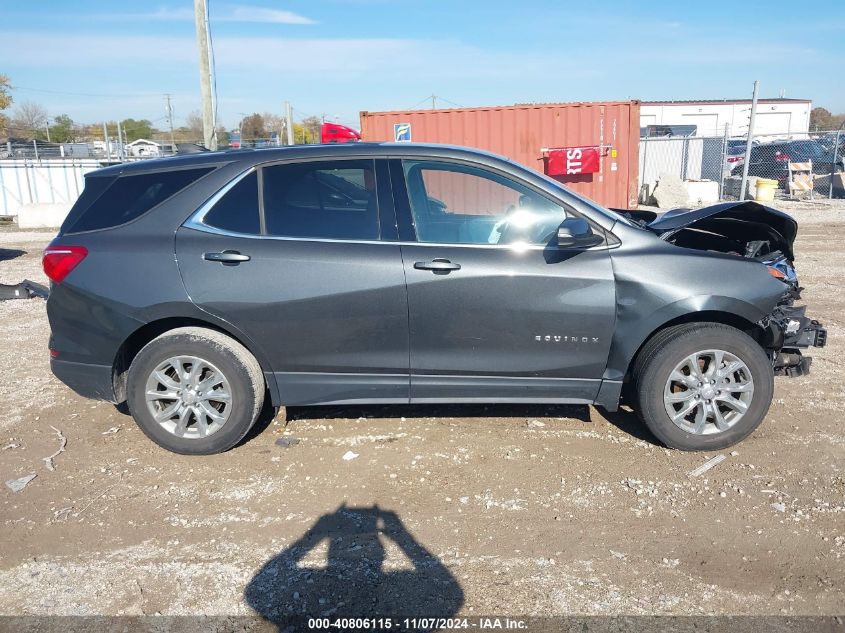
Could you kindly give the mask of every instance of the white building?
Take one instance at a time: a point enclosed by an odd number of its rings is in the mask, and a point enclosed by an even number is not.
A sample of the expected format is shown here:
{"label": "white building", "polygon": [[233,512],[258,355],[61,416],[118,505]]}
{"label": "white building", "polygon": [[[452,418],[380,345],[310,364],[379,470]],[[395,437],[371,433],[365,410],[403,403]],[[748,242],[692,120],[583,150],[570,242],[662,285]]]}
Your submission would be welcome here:
{"label": "white building", "polygon": [[[666,101],[642,101],[640,111],[641,136],[665,136],[670,131],[664,126],[685,126],[680,129],[670,130],[677,135],[712,136],[723,136],[727,124],[729,136],[742,136],[747,133],[751,106],[751,99],[740,100]],[[773,137],[786,137],[805,134],[809,131],[810,113],[812,106],[811,100],[800,99],[777,98],[773,99],[758,99],[757,112],[754,131],[755,135],[769,135]]]}
{"label": "white building", "polygon": [[128,155],[134,157],[161,156],[163,152],[162,144],[145,139],[138,139],[130,143],[126,144],[126,150]]}

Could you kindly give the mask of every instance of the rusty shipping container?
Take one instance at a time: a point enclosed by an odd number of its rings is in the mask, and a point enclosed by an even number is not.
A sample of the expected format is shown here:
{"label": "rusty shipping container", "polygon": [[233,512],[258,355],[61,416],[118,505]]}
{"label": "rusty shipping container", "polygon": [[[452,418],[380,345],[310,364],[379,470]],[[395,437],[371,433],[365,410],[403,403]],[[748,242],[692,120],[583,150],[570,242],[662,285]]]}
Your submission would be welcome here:
{"label": "rusty shipping container", "polygon": [[384,112],[361,112],[360,117],[363,141],[384,141],[407,140],[415,142],[441,143],[474,147],[502,155],[543,173],[549,170],[549,150],[569,148],[598,148],[600,158],[596,173],[551,176],[571,189],[608,207],[633,208],[637,206],[639,123],[640,101],[534,104],[509,106]]}

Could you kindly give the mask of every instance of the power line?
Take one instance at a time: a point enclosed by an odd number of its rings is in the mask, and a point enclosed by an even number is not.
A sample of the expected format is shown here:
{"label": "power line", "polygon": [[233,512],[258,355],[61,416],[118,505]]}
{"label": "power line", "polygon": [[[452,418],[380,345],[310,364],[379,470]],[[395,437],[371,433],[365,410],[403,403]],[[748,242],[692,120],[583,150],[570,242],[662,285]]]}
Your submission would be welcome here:
{"label": "power line", "polygon": [[417,109],[420,106],[430,101],[432,105],[432,109],[436,109],[436,102],[437,100],[445,102],[456,107],[461,108],[466,107],[462,105],[449,100],[439,95],[431,94],[426,97],[409,108],[406,109],[411,110]]}
{"label": "power line", "polygon": [[137,93],[115,94],[93,93],[85,93],[53,90],[45,89],[31,88],[20,86],[13,86],[12,90],[19,90],[49,94],[72,96],[97,97],[104,98],[122,98],[146,96],[151,96],[152,93]]}
{"label": "power line", "polygon": [[420,101],[419,102],[408,108],[405,109],[410,110],[411,110],[415,109],[424,103],[426,103],[432,97],[428,96]]}
{"label": "power line", "polygon": [[437,96],[436,98],[447,103],[459,108],[462,108],[466,106],[464,106],[449,100],[440,96]]}

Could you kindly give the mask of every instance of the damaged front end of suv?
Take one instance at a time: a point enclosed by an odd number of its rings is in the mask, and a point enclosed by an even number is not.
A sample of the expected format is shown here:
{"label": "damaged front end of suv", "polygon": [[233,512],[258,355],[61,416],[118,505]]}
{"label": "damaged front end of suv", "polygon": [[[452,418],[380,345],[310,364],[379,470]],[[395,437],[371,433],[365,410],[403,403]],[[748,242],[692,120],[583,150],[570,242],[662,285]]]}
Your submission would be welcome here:
{"label": "damaged front end of suv", "polygon": [[770,356],[775,375],[800,376],[809,373],[811,358],[802,354],[803,349],[826,346],[827,332],[819,322],[806,316],[806,306],[794,305],[801,297],[801,291],[794,265],[794,241],[797,234],[797,223],[791,216],[753,201],[723,203],[697,209],[674,209],[660,216],[648,211],[631,212],[632,216],[667,242],[683,248],[724,253],[758,261],[766,266],[770,275],[784,284],[784,293],[774,309],[757,323],[762,331],[760,343]]}

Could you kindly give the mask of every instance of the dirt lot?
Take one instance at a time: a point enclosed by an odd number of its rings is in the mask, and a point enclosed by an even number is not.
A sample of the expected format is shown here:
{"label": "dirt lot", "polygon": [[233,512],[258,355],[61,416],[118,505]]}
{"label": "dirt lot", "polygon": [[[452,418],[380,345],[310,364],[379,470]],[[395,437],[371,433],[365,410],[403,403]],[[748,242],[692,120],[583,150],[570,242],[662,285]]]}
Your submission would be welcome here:
{"label": "dirt lot", "polygon": [[[701,478],[687,473],[713,455],[676,453],[657,446],[629,411],[611,415],[593,408],[504,406],[293,409],[283,412],[247,442],[226,454],[201,458],[180,457],[158,449],[113,405],[82,400],[54,379],[48,370],[48,327],[42,300],[0,303],[0,356],[5,378],[0,383],[0,478],[5,481],[31,474],[38,476],[20,493],[1,485],[0,614],[271,614],[275,611],[342,614],[399,610],[406,614],[832,614],[845,612],[845,393],[843,389],[845,241],[845,213],[823,209],[794,211],[801,221],[797,265],[811,312],[829,326],[830,346],[815,352],[812,377],[777,380],[775,400],[765,425]],[[0,281],[43,280],[39,255],[50,234],[0,232]],[[60,447],[59,431],[67,440],[66,450],[54,458],[55,471],[43,460]],[[300,440],[289,448],[275,444],[282,437]]]}

